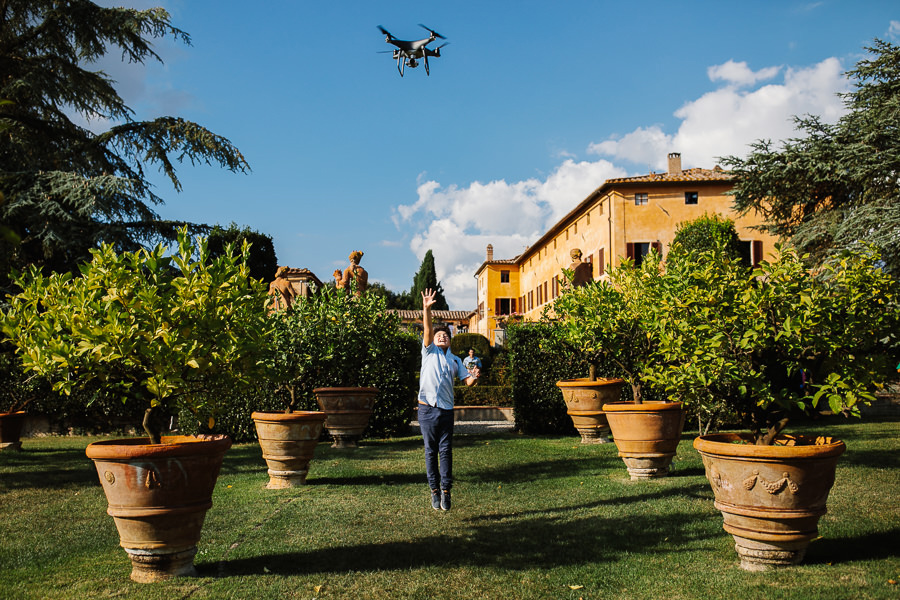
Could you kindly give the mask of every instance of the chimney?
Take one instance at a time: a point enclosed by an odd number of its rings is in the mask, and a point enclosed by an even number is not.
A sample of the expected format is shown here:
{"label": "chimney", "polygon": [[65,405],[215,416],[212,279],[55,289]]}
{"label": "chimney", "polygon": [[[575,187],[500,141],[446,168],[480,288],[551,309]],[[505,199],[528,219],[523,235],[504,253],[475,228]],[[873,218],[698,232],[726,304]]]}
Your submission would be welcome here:
{"label": "chimney", "polygon": [[488,244],[486,250],[486,262],[490,262],[493,261],[493,246],[490,244]]}
{"label": "chimney", "polygon": [[682,172],[681,154],[676,152],[668,153],[668,171],[667,171],[669,175],[680,175]]}

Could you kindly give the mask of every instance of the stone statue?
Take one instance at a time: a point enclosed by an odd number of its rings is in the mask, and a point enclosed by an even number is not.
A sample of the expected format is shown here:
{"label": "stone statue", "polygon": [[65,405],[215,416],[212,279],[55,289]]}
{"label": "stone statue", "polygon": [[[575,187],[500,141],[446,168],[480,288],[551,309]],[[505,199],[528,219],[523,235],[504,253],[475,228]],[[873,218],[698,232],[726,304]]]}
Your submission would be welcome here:
{"label": "stone statue", "polygon": [[573,260],[568,269],[573,271],[573,278],[572,283],[573,287],[579,287],[593,281],[592,263],[581,262],[582,253],[580,249],[576,248],[570,251],[570,255]]}
{"label": "stone statue", "polygon": [[367,287],[368,275],[365,269],[358,264],[363,255],[363,252],[356,250],[349,255],[350,265],[344,270],[341,281],[338,287],[349,291],[351,288],[350,282],[352,278],[356,283],[356,295],[361,295],[366,292]]}
{"label": "stone statue", "polygon": [[269,310],[270,314],[276,311],[290,309],[296,295],[291,282],[287,279],[286,274],[288,267],[284,266],[279,266],[276,272],[274,281],[269,284],[268,295],[272,297],[271,304]]}
{"label": "stone statue", "polygon": [[343,289],[343,275],[341,269],[334,269],[333,276],[335,281],[335,285],[337,289]]}

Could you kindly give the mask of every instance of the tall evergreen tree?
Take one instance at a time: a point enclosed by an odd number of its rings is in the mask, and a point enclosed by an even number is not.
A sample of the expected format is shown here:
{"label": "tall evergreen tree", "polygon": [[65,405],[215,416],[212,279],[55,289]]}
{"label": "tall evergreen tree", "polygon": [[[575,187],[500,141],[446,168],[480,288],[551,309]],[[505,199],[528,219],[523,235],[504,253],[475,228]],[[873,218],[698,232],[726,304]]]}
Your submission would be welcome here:
{"label": "tall evergreen tree", "polygon": [[[171,24],[169,14],[163,9],[103,8],[87,0],[1,0],[0,9],[0,125],[0,187],[0,287],[6,286],[9,269],[35,263],[56,271],[72,270],[101,242],[110,242],[123,251],[164,239],[175,239],[177,223],[163,221],[152,207],[163,203],[146,177],[151,166],[165,173],[177,191],[182,189],[173,162],[216,163],[232,171],[246,172],[250,167],[238,149],[227,140],[188,120],[167,116],[148,121],[135,121],[133,112],[116,91],[113,80],[96,68],[96,61],[110,52],[121,52],[123,60],[135,63],[161,59],[152,48],[153,39],[170,36],[189,45],[189,35]],[[114,125],[98,134],[72,120],[76,115],[97,123],[106,120]]]}
{"label": "tall evergreen tree", "polygon": [[900,98],[900,47],[877,39],[866,49],[874,58],[861,60],[847,75],[854,81],[855,89],[843,96],[848,112],[834,125],[825,124],[817,116],[795,117],[796,128],[805,135],[787,140],[776,148],[770,140],[757,141],[747,158],[729,156],[722,160],[736,176],[735,207],[742,213],[752,210],[760,212],[767,221],[767,229],[773,234],[790,238],[794,244],[820,262],[833,249],[845,248],[859,242],[868,242],[878,246],[889,271],[900,277]]}
{"label": "tall evergreen tree", "polygon": [[430,248],[426,253],[424,257],[419,270],[415,275],[413,285],[410,291],[416,309],[422,309],[422,292],[427,289],[435,290],[435,303],[432,308],[435,310],[448,310],[449,306],[444,296],[442,285],[437,280],[433,254]]}

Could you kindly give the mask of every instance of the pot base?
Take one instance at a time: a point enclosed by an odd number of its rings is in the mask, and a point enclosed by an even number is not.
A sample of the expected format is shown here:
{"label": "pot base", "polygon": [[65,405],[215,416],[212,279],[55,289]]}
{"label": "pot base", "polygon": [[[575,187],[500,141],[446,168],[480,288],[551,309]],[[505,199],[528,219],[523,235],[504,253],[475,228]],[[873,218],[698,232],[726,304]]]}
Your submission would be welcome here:
{"label": "pot base", "polygon": [[742,537],[737,535],[733,535],[735,542],[735,549],[740,559],[740,568],[747,571],[756,572],[773,570],[782,567],[795,565],[801,562],[805,554],[809,541],[805,540],[794,542],[763,542]]}
{"label": "pot base", "polygon": [[610,442],[609,433],[609,428],[577,428],[577,430],[581,436],[581,444],[605,444]]}
{"label": "pot base", "polygon": [[268,469],[267,473],[270,478],[265,489],[284,489],[305,486],[308,469],[291,471],[280,471]]}
{"label": "pot base", "polygon": [[139,583],[150,583],[172,579],[177,577],[198,576],[192,560],[197,552],[197,546],[175,553],[166,553],[162,551],[128,548],[124,548],[132,563],[132,571],[130,578]]}
{"label": "pot base", "polygon": [[330,432],[334,441],[330,448],[339,449],[357,449],[360,436],[356,435],[343,435]]}
{"label": "pot base", "polygon": [[626,456],[619,453],[625,464],[632,481],[668,476],[669,471],[669,467],[674,457],[675,453],[666,454],[658,456]]}

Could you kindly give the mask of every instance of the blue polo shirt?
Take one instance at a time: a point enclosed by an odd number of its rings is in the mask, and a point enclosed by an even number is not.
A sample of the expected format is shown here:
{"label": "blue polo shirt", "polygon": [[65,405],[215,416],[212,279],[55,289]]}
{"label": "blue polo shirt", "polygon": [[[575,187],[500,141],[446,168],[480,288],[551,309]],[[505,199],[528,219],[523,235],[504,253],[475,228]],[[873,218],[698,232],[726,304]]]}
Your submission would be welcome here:
{"label": "blue polo shirt", "polygon": [[434,407],[451,410],[454,408],[454,383],[456,378],[463,380],[471,376],[464,366],[461,360],[448,349],[446,353],[433,343],[431,345],[422,347],[422,362],[420,372],[420,388],[418,396],[419,401]]}

